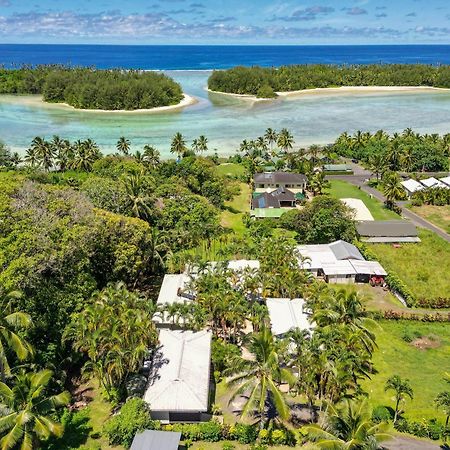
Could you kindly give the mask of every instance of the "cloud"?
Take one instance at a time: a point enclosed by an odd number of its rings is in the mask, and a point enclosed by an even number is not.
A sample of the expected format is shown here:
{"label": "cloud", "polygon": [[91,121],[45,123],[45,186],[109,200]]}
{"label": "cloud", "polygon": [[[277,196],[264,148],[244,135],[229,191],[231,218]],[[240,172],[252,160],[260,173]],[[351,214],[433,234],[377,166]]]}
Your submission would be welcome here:
{"label": "cloud", "polygon": [[386,13],[378,13],[380,14],[376,14],[375,17],[380,18],[384,18],[388,16]]}
{"label": "cloud", "polygon": [[274,15],[269,21],[283,21],[287,22],[306,21],[315,20],[319,16],[324,16],[334,12],[336,10],[332,7],[320,6],[313,6],[303,9],[299,9],[295,11],[289,16],[278,16]]}
{"label": "cloud", "polygon": [[415,17],[418,15],[414,12],[411,12],[407,14],[406,13],[406,17]]}
{"label": "cloud", "polygon": [[237,18],[233,16],[220,16],[216,18],[214,18],[209,20],[209,23],[223,23],[237,21]]}
{"label": "cloud", "polygon": [[10,0],[0,0],[0,6],[9,7],[12,5],[12,4]]}
{"label": "cloud", "polygon": [[351,8],[344,8],[341,10],[346,11],[347,16],[348,15],[356,16],[359,15],[364,15],[368,14],[368,11],[366,9],[358,7],[353,7]]}

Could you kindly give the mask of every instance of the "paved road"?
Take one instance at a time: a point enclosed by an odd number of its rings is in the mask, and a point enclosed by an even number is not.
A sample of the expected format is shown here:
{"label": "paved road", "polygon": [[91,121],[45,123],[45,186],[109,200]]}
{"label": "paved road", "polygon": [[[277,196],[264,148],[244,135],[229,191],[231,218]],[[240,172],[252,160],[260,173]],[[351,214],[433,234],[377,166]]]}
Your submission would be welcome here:
{"label": "paved road", "polygon": [[382,443],[383,447],[389,450],[439,450],[444,449],[449,447],[441,447],[440,445],[406,436],[395,436],[393,439]]}
{"label": "paved road", "polygon": [[[369,178],[370,172],[363,170],[359,170],[357,175],[339,175],[326,177],[330,179],[337,179],[346,181],[358,187],[383,203],[386,199],[381,192],[366,185],[365,180]],[[416,226],[427,229],[435,233],[448,242],[450,242],[450,235],[440,228],[416,214],[406,207],[404,202],[399,202],[398,205],[401,209],[404,217],[412,221]]]}

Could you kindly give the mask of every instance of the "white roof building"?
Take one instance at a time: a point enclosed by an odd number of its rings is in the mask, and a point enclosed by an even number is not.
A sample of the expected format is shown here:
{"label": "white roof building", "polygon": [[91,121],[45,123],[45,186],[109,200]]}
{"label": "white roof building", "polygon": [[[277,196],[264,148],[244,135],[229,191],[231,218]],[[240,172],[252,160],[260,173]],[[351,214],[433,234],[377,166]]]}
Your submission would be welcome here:
{"label": "white roof building", "polygon": [[296,299],[266,298],[266,304],[269,312],[272,334],[276,336],[282,335],[293,329],[307,330],[311,330],[313,327],[309,320],[308,315],[302,311],[306,301],[302,299]]}
{"label": "white roof building", "polygon": [[431,177],[426,179],[420,180],[420,182],[425,188],[440,187],[446,187],[446,185],[439,180],[433,177]]}
{"label": "white roof building", "polygon": [[351,263],[357,274],[367,275],[372,276],[387,276],[387,273],[380,263],[376,261],[362,261],[352,260]]}
{"label": "white roof building", "polygon": [[449,187],[450,189],[450,176],[446,176],[448,177],[439,178],[441,179],[439,181],[446,185],[446,187]]}
{"label": "white roof building", "polygon": [[162,283],[157,301],[158,304],[167,304],[182,303],[192,300],[191,295],[186,291],[187,286],[190,281],[190,277],[186,274],[167,274],[165,275]]}
{"label": "white roof building", "polygon": [[173,414],[181,413],[186,414],[193,414],[192,421],[196,414],[208,411],[210,379],[210,362],[212,333],[206,330],[198,332],[186,331],[177,331],[162,329],[159,336],[160,346],[157,350],[153,362],[148,387],[143,399],[151,406],[152,418],[169,421],[173,420]]}
{"label": "white roof building", "polygon": [[373,221],[374,219],[370,211],[367,207],[363,200],[355,198],[342,198],[341,201],[347,206],[355,211],[355,215],[354,219],[357,221]]}
{"label": "white roof building", "polygon": [[402,181],[401,184],[406,191],[410,195],[425,188],[425,186],[417,181],[412,179],[407,179],[409,180]]}

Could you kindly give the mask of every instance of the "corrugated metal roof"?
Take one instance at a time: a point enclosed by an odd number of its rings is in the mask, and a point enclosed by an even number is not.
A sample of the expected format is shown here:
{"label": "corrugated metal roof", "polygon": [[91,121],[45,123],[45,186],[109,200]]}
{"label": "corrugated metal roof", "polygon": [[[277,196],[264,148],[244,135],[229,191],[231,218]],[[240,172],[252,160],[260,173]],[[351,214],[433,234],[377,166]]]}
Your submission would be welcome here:
{"label": "corrugated metal roof", "polygon": [[356,275],[356,272],[350,261],[346,260],[340,260],[332,263],[327,263],[323,264],[322,269],[325,275],[329,276],[340,275]]}
{"label": "corrugated metal roof", "polygon": [[152,366],[152,371],[149,378],[149,385],[143,399],[150,405],[151,410],[158,411],[183,412],[206,412],[208,408],[209,386],[210,376],[211,332],[205,330],[200,332],[184,331],[175,331],[162,329],[159,336],[160,346],[156,352]]}
{"label": "corrugated metal roof", "polygon": [[417,237],[418,233],[414,224],[406,220],[391,220],[387,221],[364,221],[356,225],[357,230],[359,235],[365,237]]}
{"label": "corrugated metal roof", "polygon": [[431,177],[424,179],[420,180],[420,183],[424,185],[424,186],[428,188],[435,187],[446,187],[446,185],[439,180],[433,177]]}
{"label": "corrugated metal roof", "polygon": [[328,245],[334,254],[337,260],[347,260],[349,259],[364,260],[364,258],[358,249],[354,245],[349,243],[342,240],[339,240]]}
{"label": "corrugated metal roof", "polygon": [[284,334],[293,329],[308,330],[314,327],[309,323],[308,314],[303,313],[303,307],[306,302],[302,299],[293,299],[267,298],[266,303],[269,313],[272,332],[274,336],[278,336]]}
{"label": "corrugated metal roof", "polygon": [[409,180],[402,181],[401,184],[408,192],[412,193],[416,192],[425,188],[423,185],[415,180],[411,179],[407,179]]}
{"label": "corrugated metal roof", "polygon": [[144,432],[137,434],[134,439],[130,450],[178,450],[179,445],[181,438],[181,432],[173,432],[150,430],[145,430]]}
{"label": "corrugated metal roof", "polygon": [[366,275],[386,276],[387,273],[378,261],[356,261],[354,260],[350,262],[354,268],[357,274]]}
{"label": "corrugated metal roof", "polygon": [[160,290],[157,302],[159,304],[165,304],[182,303],[189,299],[184,297],[179,295],[179,294],[186,286],[190,280],[189,276],[186,274],[165,274]]}
{"label": "corrugated metal roof", "polygon": [[445,177],[441,178],[440,177],[440,181],[449,187],[450,187],[450,176]]}

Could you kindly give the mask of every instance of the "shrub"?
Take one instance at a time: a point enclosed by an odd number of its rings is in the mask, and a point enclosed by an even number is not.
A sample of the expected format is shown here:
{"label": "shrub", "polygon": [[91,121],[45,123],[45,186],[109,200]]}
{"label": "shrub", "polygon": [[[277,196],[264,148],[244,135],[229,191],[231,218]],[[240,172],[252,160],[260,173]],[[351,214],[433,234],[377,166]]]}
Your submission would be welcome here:
{"label": "shrub", "polygon": [[405,417],[396,422],[394,426],[397,431],[411,434],[418,437],[424,438],[428,438],[434,440],[439,440],[443,435],[445,431],[445,427],[439,422],[434,418],[429,420],[423,420],[422,422],[408,421]]}
{"label": "shrub", "polygon": [[222,450],[233,450],[235,449],[235,445],[229,442],[227,442],[222,445]]}
{"label": "shrub", "polygon": [[282,430],[274,430],[272,433],[271,440],[274,445],[281,445],[286,444],[286,433]]}
{"label": "shrub", "polygon": [[264,85],[259,88],[257,92],[257,98],[264,98],[266,99],[275,98],[278,96],[277,95],[271,86],[267,85]]}
{"label": "shrub", "polygon": [[249,444],[255,442],[258,434],[257,428],[251,425],[241,424],[237,424],[233,427],[231,427],[230,432],[231,437],[243,444]]}
{"label": "shrub", "polygon": [[204,440],[210,442],[216,442],[221,440],[222,436],[222,428],[220,424],[216,422],[211,421],[209,422],[203,423],[200,425],[202,440]]}
{"label": "shrub", "polygon": [[119,414],[107,421],[104,427],[104,430],[109,439],[109,443],[115,445],[123,445],[126,449],[130,447],[136,434],[146,429],[159,429],[160,425],[159,422],[152,420],[150,414],[149,407],[142,399],[132,398],[127,401],[122,407]]}
{"label": "shrub", "polygon": [[392,412],[386,407],[381,405],[374,408],[372,414],[372,420],[377,423],[390,421],[393,417]]}

